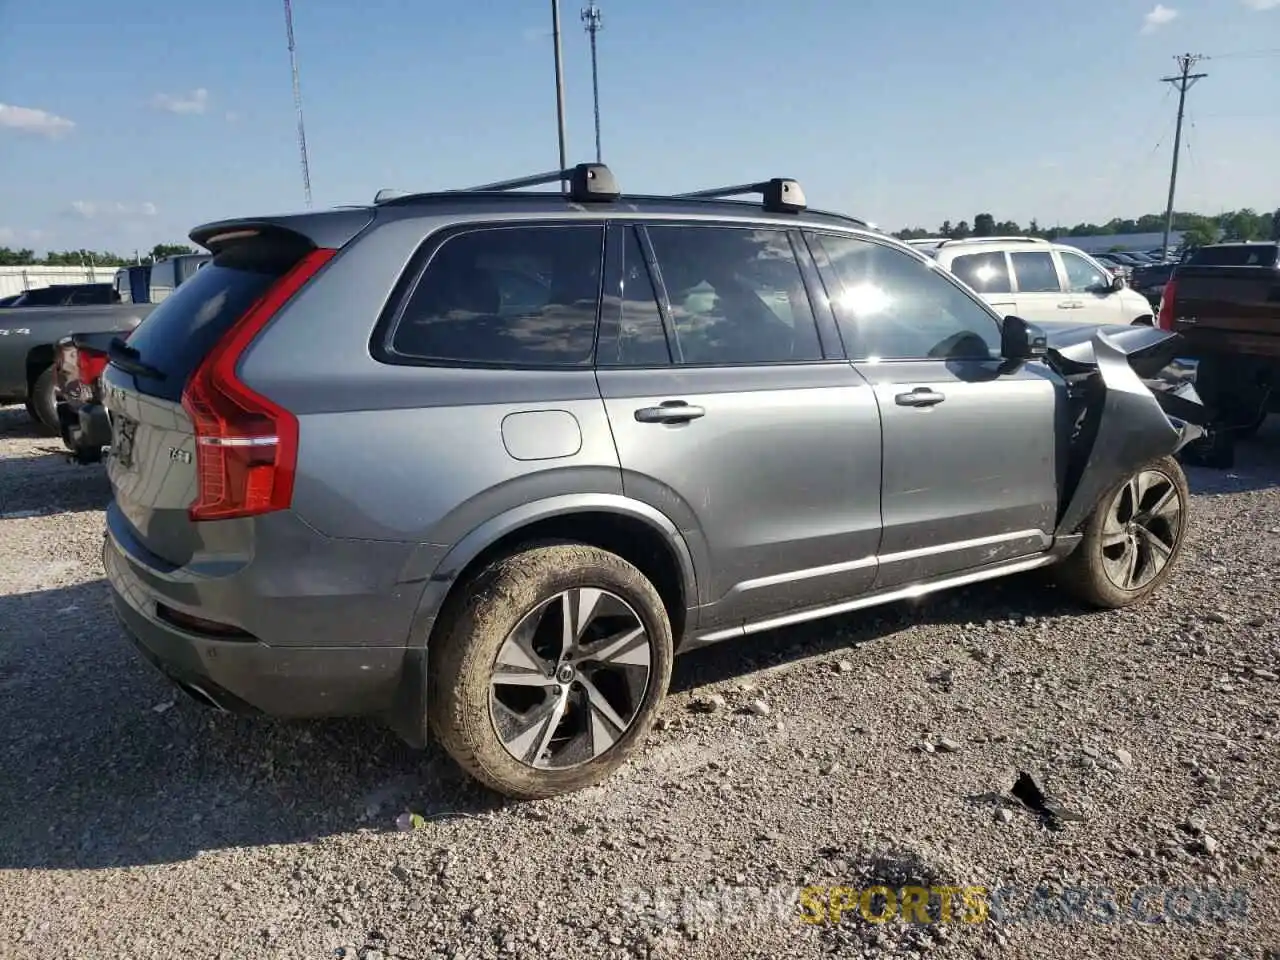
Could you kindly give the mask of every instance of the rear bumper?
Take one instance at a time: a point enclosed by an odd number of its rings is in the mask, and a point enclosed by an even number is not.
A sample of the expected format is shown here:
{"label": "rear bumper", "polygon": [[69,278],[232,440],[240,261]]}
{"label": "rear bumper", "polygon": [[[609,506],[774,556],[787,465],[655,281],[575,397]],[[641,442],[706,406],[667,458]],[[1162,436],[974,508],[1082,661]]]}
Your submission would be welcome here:
{"label": "rear bumper", "polygon": [[[406,664],[418,661],[403,647],[270,645],[254,638],[230,639],[202,635],[161,620],[157,612],[158,604],[171,605],[163,586],[108,533],[104,541],[103,560],[117,617],[147,659],[177,685],[200,700],[233,712],[258,712],[284,718],[311,718],[345,716],[381,716],[391,720],[405,713],[411,716],[422,708],[418,683],[406,684]],[[212,618],[217,614],[198,608],[190,612]]]}
{"label": "rear bumper", "polygon": [[102,461],[102,448],[111,442],[111,427],[105,408],[99,404],[78,404],[65,400],[59,400],[56,406],[61,435],[65,446],[74,454],[76,460],[81,463],[94,463]]}

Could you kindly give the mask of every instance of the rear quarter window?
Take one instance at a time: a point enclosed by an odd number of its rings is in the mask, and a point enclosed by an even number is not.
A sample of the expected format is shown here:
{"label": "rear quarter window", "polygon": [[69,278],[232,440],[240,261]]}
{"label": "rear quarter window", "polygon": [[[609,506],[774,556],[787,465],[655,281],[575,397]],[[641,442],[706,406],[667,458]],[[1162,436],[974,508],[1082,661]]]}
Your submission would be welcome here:
{"label": "rear quarter window", "polygon": [[434,251],[391,322],[390,334],[374,354],[381,362],[419,364],[441,363],[531,367],[586,367],[593,363],[602,270],[604,224],[566,224],[470,228],[445,238]]}

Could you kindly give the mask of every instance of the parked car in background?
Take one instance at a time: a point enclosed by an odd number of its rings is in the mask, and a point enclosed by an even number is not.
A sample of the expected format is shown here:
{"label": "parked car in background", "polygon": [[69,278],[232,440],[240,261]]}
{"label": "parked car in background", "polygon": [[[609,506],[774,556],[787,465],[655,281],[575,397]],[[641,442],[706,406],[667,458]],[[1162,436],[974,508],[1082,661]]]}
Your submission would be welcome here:
{"label": "parked car in background", "polygon": [[1033,322],[1069,321],[1098,324],[1152,324],[1154,313],[1149,302],[1095,260],[1077,248],[1030,237],[994,237],[944,241],[928,252],[938,263],[955,273],[1002,314],[1015,314]]}
{"label": "parked car in background", "polygon": [[[463,191],[399,196],[359,208],[208,223],[190,236],[215,256],[113,351],[102,383],[113,421],[104,561],[116,612],[147,658],[202,703],[293,716],[381,715],[412,743],[425,743],[429,726],[456,761],[496,791],[525,799],[561,793],[603,780],[644,740],[664,696],[676,651],[1051,564],[1081,601],[1106,608],[1139,603],[1165,582],[1182,549],[1189,495],[1174,453],[1195,431],[1141,381],[1173,357],[1177,337],[1151,328],[1062,324],[1049,336],[1016,317],[1003,319],[945,268],[851,217],[808,210],[800,184],[786,179],[671,198],[621,196],[609,168],[592,165]],[[527,194],[513,188],[564,181],[569,189]],[[755,192],[761,201],[717,199]]]}
{"label": "parked car in background", "polygon": [[106,367],[113,342],[128,335],[114,331],[93,333],[78,333],[58,341],[55,357],[56,411],[61,436],[73,459],[81,465],[101,462],[104,447],[110,443],[110,422],[102,399],[100,378]]}
{"label": "parked car in background", "polygon": [[182,254],[166,258],[154,264],[139,264],[121,268],[115,276],[114,286],[122,302],[141,303],[158,303],[211,259],[208,254]]}
{"label": "parked car in background", "polygon": [[10,305],[16,307],[56,307],[94,305],[104,305],[119,302],[113,285],[109,283],[83,283],[79,284],[56,284],[27,291],[17,296]]}
{"label": "parked car in background", "polygon": [[1222,428],[1244,438],[1257,431],[1270,413],[1280,412],[1280,242],[1240,242],[1203,246],[1191,252],[1183,263],[1178,264],[1164,289],[1159,311],[1159,327],[1182,335],[1190,349],[1189,356],[1197,359],[1196,386],[1203,400],[1213,411]]}
{"label": "parked car in background", "polygon": [[[0,403],[23,402],[32,418],[52,434],[64,434],[63,418],[58,409],[59,401],[56,364],[58,344],[65,338],[76,335],[105,332],[127,334],[161,302],[209,260],[208,255],[185,255],[156,262],[148,272],[149,288],[144,302],[115,302],[105,305],[77,305],[28,307],[23,304],[5,310],[0,317]],[[106,288],[114,299],[118,294],[119,273],[115,283],[89,285]],[[29,291],[26,296],[41,291]]]}
{"label": "parked car in background", "polygon": [[0,297],[0,308],[8,307],[12,305],[21,298],[22,294],[13,294],[4,297]]}
{"label": "parked car in background", "polygon": [[1129,287],[1146,298],[1153,308],[1158,307],[1165,286],[1177,265],[1177,262],[1161,262],[1147,265],[1134,270],[1129,279]]}

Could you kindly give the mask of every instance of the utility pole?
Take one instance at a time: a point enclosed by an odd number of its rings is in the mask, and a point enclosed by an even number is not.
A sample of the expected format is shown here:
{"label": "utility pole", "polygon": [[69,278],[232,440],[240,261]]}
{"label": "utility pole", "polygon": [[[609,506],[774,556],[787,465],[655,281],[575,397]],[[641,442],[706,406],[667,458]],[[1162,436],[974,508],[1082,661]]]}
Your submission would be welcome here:
{"label": "utility pole", "polygon": [[589,0],[588,5],[581,10],[581,17],[590,40],[595,134],[596,162],[602,163],[597,52],[597,34],[602,28],[602,15],[594,0]]}
{"label": "utility pole", "polygon": [[1176,183],[1180,156],[1181,137],[1187,91],[1199,80],[1208,77],[1206,73],[1191,74],[1191,69],[1204,57],[1188,53],[1175,57],[1180,69],[1179,75],[1162,78],[1161,82],[1175,84],[1179,91],[1179,97],[1175,137],[1162,249],[1166,259],[1169,253],[1169,240],[1173,221]]}
{"label": "utility pole", "polygon": [[293,29],[290,0],[284,0],[284,10],[286,23],[288,47],[291,65],[293,93],[297,120],[297,128],[306,206],[310,208],[312,204],[312,197],[302,103]]}
{"label": "utility pole", "polygon": [[[559,0],[551,0],[556,84],[559,155],[559,169],[564,171],[567,167],[565,117],[564,83],[561,40]],[[569,185],[562,183],[562,190],[567,191]]]}

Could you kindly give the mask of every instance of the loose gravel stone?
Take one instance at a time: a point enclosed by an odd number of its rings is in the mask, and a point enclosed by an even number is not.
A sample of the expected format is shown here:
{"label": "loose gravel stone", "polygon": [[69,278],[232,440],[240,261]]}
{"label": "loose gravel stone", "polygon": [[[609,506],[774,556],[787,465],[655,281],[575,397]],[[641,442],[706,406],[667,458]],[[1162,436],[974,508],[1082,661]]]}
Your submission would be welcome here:
{"label": "loose gravel stone", "polygon": [[[633,957],[698,960],[830,957],[1258,959],[1280,942],[1280,715],[1274,675],[1280,665],[1280,534],[1280,483],[1280,417],[1268,422],[1229,472],[1192,470],[1191,532],[1171,583],[1141,608],[1108,613],[1081,610],[1035,579],[1000,581],[695,651],[677,660],[663,720],[628,764],[600,787],[537,803],[506,803],[468,781],[436,747],[413,752],[372,721],[285,722],[216,714],[175,693],[123,635],[110,612],[100,557],[108,486],[101,468],[66,464],[56,438],[36,436],[20,407],[0,408],[0,908],[0,958],[20,960],[351,958],[358,960]],[[1229,922],[867,924],[854,906],[840,923],[803,924],[798,907],[773,914],[770,898],[809,885],[863,888],[884,884],[1115,892],[1123,906],[1138,890],[1179,891],[1249,891],[1249,915]],[[1043,822],[1035,813],[1003,806],[1023,770],[1084,821]],[[734,711],[753,699],[770,706],[765,723]],[[419,815],[403,833],[394,824],[402,811]],[[701,896],[686,912],[678,890]]]}

